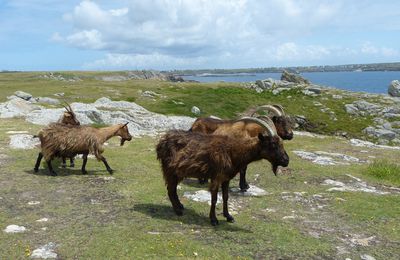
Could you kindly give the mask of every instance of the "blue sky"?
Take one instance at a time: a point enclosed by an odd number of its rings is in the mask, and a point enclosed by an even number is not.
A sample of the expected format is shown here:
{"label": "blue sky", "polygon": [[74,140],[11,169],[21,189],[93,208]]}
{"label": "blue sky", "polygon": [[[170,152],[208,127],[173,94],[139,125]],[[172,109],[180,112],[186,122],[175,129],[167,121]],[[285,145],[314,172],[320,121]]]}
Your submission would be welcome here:
{"label": "blue sky", "polygon": [[334,1],[312,0],[166,0],[121,0],[107,1],[71,0],[65,1],[43,0],[0,0],[0,70],[115,70],[138,69],[231,68],[309,65],[327,65],[400,61],[400,1],[364,1],[338,0]]}

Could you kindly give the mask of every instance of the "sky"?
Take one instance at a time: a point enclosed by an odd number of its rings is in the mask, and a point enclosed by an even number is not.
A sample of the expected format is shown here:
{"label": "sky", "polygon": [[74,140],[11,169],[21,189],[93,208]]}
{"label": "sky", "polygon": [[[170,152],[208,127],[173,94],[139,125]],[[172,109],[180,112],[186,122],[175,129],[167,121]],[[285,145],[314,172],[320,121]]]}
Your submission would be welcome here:
{"label": "sky", "polygon": [[400,0],[372,0],[229,0],[81,0],[0,0],[0,70],[125,70],[148,69],[162,70],[216,68],[249,68],[290,66],[332,65],[365,63],[400,62]]}

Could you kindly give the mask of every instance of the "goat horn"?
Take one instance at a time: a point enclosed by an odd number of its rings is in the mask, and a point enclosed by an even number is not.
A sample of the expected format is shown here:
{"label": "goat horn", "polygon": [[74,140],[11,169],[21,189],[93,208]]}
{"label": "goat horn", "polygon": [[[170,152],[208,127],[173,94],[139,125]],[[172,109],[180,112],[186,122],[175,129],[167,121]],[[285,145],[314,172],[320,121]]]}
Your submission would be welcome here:
{"label": "goat horn", "polygon": [[261,106],[257,109],[263,109],[271,112],[275,115],[277,116],[281,116],[283,115],[281,111],[277,108],[273,106],[269,105],[264,105],[262,106]]}
{"label": "goat horn", "polygon": [[129,122],[128,122],[124,124],[123,127],[129,124]]}
{"label": "goat horn", "polygon": [[277,108],[279,110],[280,110],[283,115],[285,115],[285,113],[283,108],[284,107],[278,104],[273,104],[275,105],[271,105]]}
{"label": "goat horn", "polygon": [[263,119],[251,117],[244,117],[239,120],[246,120],[251,121],[265,128],[271,137],[272,136],[276,136],[277,134],[277,132],[274,124],[270,118],[268,117],[263,117]]}

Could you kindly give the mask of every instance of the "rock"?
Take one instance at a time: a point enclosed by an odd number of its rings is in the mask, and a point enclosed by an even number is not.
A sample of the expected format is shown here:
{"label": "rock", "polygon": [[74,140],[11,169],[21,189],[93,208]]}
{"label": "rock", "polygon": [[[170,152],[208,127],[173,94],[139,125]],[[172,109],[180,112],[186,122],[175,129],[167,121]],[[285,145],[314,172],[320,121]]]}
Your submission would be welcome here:
{"label": "rock", "polygon": [[36,222],[46,222],[50,219],[46,218],[43,218],[36,220]]}
{"label": "rock", "polygon": [[398,80],[393,80],[389,86],[388,90],[388,94],[393,97],[400,97],[400,81]]}
{"label": "rock", "polygon": [[389,146],[381,145],[377,145],[371,142],[357,139],[350,139],[350,144],[354,146],[360,147],[377,148],[385,149],[396,150],[400,150],[400,147],[396,146]]}
{"label": "rock", "polygon": [[55,93],[54,96],[60,97],[64,97],[65,93],[61,92],[59,93]]}
{"label": "rock", "polygon": [[191,112],[196,115],[200,115],[201,111],[198,107],[194,106],[191,108]]}
{"label": "rock", "polygon": [[349,165],[349,163],[357,163],[364,162],[359,159],[355,157],[342,154],[338,153],[332,153],[321,151],[312,152],[300,151],[293,151],[294,153],[303,159],[311,161],[316,164],[323,165]]}
{"label": "rock", "polygon": [[153,98],[160,95],[161,94],[158,94],[152,91],[144,91],[141,95],[141,96],[146,97]]}
{"label": "rock", "polygon": [[282,87],[274,89],[273,88],[272,93],[273,95],[277,95],[284,91],[290,90],[290,88]]}
{"label": "rock", "polygon": [[303,90],[302,89],[302,93],[305,95],[310,96],[317,96],[317,94],[307,89]]}
{"label": "rock", "polygon": [[253,185],[250,185],[250,187],[246,192],[242,192],[239,188],[232,188],[229,190],[233,193],[232,195],[244,196],[248,196],[257,197],[268,195],[268,193],[264,190],[260,188]]}
{"label": "rock", "polygon": [[58,99],[46,97],[38,97],[34,99],[39,103],[43,103],[53,105],[59,105],[60,103],[60,101]]}
{"label": "rock", "polygon": [[358,113],[359,112],[357,107],[352,104],[345,104],[345,109],[348,114],[357,115]]}
{"label": "rock", "polygon": [[350,241],[353,245],[362,246],[368,246],[373,243],[375,242],[375,236],[370,236],[372,237],[362,238],[354,238],[350,239]]}
{"label": "rock", "polygon": [[366,254],[362,254],[364,255],[360,255],[361,260],[376,260],[374,257]]}
{"label": "rock", "polygon": [[40,142],[38,138],[33,138],[33,136],[32,135],[24,134],[16,134],[10,136],[10,142],[9,144],[10,148],[17,149],[32,149],[36,147],[40,144]]}
{"label": "rock", "polygon": [[291,73],[285,70],[282,72],[281,79],[282,81],[286,81],[301,84],[310,84],[310,83],[306,78],[305,80],[302,76]]}
{"label": "rock", "polygon": [[9,101],[4,103],[0,103],[0,118],[24,117],[25,116],[32,111],[41,109],[41,107],[36,105],[34,105],[27,101],[23,99],[13,99]]}
{"label": "rock", "polygon": [[321,184],[324,185],[335,186],[326,190],[328,191],[333,191],[348,192],[346,191],[355,192],[360,192],[373,193],[378,195],[382,195],[389,194],[389,192],[379,190],[374,187],[369,185],[356,177],[351,178],[357,180],[352,182],[346,184],[346,183],[340,181],[336,181],[331,179],[327,179]]}
{"label": "rock", "polygon": [[[210,206],[211,204],[211,194],[209,191],[203,190],[199,190],[193,193],[188,192],[184,192],[184,194],[183,196],[191,200],[198,202],[207,202]],[[222,202],[222,196],[220,191],[218,194],[217,204]]]}
{"label": "rock", "polygon": [[13,225],[8,225],[4,231],[4,232],[9,233],[19,233],[27,231],[25,230],[27,229],[23,226]]}
{"label": "rock", "polygon": [[310,87],[305,90],[308,90],[310,92],[312,92],[316,94],[321,94],[322,90],[321,88],[314,87]]}
{"label": "rock", "polygon": [[370,126],[364,129],[363,132],[370,136],[372,136],[376,137],[380,139],[384,139],[389,141],[395,138],[396,137],[396,133],[390,130],[384,129],[378,129]]}
{"label": "rock", "polygon": [[34,250],[33,251],[30,257],[30,258],[34,259],[38,258],[43,259],[53,259],[57,258],[57,254],[54,251],[56,247],[56,244],[52,242],[49,243]]}
{"label": "rock", "polygon": [[32,97],[32,95],[28,93],[21,91],[17,91],[13,94],[16,96],[27,101],[31,99]]}
{"label": "rock", "polygon": [[343,96],[341,95],[332,95],[332,98],[337,99],[343,99]]}

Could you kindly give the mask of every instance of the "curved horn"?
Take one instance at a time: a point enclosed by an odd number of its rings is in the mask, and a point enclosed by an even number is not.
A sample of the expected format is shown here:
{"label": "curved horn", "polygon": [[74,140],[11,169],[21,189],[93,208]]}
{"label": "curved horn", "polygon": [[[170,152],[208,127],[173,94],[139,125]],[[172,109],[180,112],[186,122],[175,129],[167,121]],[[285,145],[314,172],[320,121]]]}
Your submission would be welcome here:
{"label": "curved horn", "polygon": [[271,137],[272,136],[276,136],[277,134],[277,132],[274,124],[270,118],[268,117],[263,118],[263,120],[259,119],[260,118],[248,117],[244,117],[239,120],[246,120],[251,121],[265,128]]}
{"label": "curved horn", "polygon": [[266,110],[271,112],[275,115],[277,116],[281,116],[283,115],[281,111],[277,108],[271,105],[264,105],[257,108],[260,109]]}
{"label": "curved horn", "polygon": [[282,115],[285,115],[284,109],[282,108],[284,107],[278,104],[273,104],[275,105],[271,105],[273,106],[277,108],[277,109],[281,111]]}

